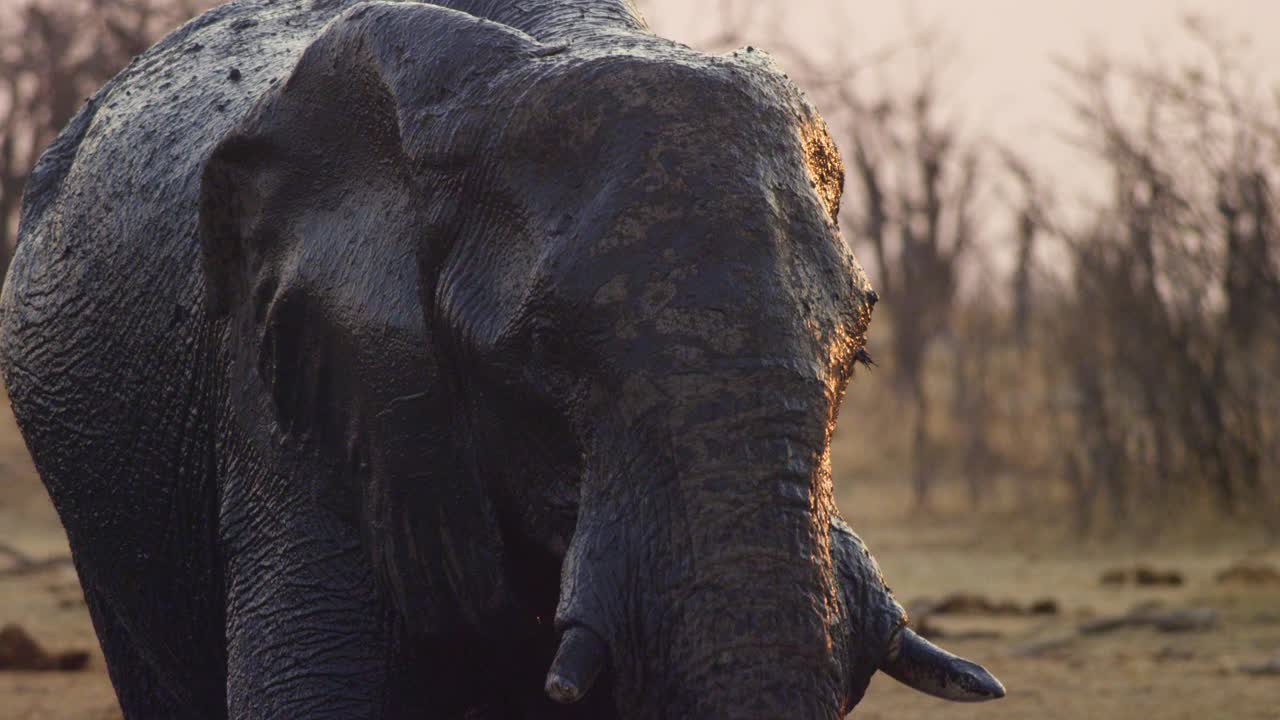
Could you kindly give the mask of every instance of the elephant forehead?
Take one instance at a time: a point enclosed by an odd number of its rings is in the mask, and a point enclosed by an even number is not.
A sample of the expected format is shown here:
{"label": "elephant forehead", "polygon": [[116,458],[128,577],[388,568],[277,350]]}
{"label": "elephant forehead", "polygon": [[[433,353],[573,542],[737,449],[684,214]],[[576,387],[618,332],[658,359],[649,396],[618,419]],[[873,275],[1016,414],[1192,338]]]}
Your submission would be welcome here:
{"label": "elephant forehead", "polygon": [[578,65],[567,68],[561,77],[579,90],[577,96],[587,101],[626,110],[642,109],[650,113],[683,117],[722,118],[726,110],[754,114],[768,108],[785,109],[799,101],[799,95],[777,73],[772,63],[762,60],[758,62],[740,61],[738,55],[713,56],[664,48],[660,51],[606,55],[589,59]]}
{"label": "elephant forehead", "polygon": [[537,80],[521,88],[504,123],[506,143],[510,149],[527,152],[541,150],[561,152],[586,147],[603,147],[629,141],[641,145],[670,144],[686,139],[701,143],[714,136],[722,143],[759,145],[762,140],[798,135],[802,127],[814,125],[818,115],[800,93],[764,53],[753,51],[720,56],[706,55],[656,39],[651,43],[611,54],[579,55],[568,53],[562,61],[544,66]]}
{"label": "elephant forehead", "polygon": [[781,237],[830,240],[834,235],[845,169],[820,116],[780,72],[761,53],[715,56],[667,49],[569,60],[521,94],[502,129],[499,155],[503,184],[524,197],[533,217],[555,237],[585,236],[599,242],[592,255],[659,236],[708,234],[728,242]]}

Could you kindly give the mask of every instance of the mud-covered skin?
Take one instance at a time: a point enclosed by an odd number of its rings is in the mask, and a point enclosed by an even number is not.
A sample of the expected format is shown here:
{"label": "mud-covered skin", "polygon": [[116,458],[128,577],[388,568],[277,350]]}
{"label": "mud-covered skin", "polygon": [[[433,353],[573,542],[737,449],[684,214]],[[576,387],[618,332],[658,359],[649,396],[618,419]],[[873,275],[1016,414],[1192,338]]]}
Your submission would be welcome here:
{"label": "mud-covered skin", "polygon": [[[66,527],[115,686],[128,717],[834,718],[858,700],[901,615],[868,555],[835,514],[827,451],[840,400],[862,344],[874,296],[835,227],[843,170],[820,117],[763,53],[707,56],[653,36],[623,0],[463,0],[435,5],[299,1],[230,3],[192,22],[146,53],[95,96],[39,162],[25,200],[20,242],[3,295],[2,369],[24,435]],[[552,706],[541,689],[561,629],[583,624],[609,645],[609,669],[580,705]]]}

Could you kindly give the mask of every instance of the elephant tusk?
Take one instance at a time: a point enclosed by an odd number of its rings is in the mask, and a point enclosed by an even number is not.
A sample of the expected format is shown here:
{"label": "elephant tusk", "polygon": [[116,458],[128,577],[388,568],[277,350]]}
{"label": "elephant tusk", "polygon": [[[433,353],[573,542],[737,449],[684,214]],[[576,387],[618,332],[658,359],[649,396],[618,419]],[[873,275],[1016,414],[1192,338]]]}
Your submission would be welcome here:
{"label": "elephant tusk", "polygon": [[581,625],[570,626],[563,634],[560,646],[546,678],[545,691],[552,700],[564,704],[571,704],[580,701],[591,688],[603,669],[608,652],[606,644],[596,633]]}
{"label": "elephant tusk", "polygon": [[964,702],[977,702],[1005,697],[1005,688],[992,674],[982,667],[939,648],[906,627],[902,627],[892,637],[888,654],[880,669],[894,679],[914,689],[945,700]]}

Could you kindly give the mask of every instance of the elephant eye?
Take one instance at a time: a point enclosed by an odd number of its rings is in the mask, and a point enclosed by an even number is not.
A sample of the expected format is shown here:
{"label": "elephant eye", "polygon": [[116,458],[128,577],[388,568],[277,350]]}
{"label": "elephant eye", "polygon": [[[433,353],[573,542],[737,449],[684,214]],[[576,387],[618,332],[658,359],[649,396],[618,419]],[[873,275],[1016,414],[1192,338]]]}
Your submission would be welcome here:
{"label": "elephant eye", "polygon": [[531,348],[534,355],[550,360],[559,361],[568,359],[571,349],[562,331],[548,322],[538,322],[531,330]]}
{"label": "elephant eye", "polygon": [[561,327],[547,323],[531,327],[528,341],[527,354],[520,360],[526,387],[554,404],[562,402],[575,384],[575,377],[582,359],[574,346],[569,340],[569,336]]}

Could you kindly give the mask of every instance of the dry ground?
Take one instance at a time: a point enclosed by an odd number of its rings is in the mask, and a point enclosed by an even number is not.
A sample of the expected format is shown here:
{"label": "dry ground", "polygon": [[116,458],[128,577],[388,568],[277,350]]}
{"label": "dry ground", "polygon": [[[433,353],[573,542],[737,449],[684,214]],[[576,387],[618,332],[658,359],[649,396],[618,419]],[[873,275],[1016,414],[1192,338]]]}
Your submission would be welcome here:
{"label": "dry ground", "polygon": [[[953,638],[938,640],[952,650],[988,665],[1009,687],[1008,699],[973,706],[947,704],[908,691],[880,675],[854,717],[906,720],[929,718],[1137,718],[1143,720],[1280,718],[1280,677],[1241,673],[1238,667],[1280,656],[1280,585],[1223,585],[1214,580],[1217,572],[1243,559],[1280,565],[1280,549],[1219,531],[1213,541],[1171,542],[1144,548],[1130,540],[1107,544],[1066,542],[1053,527],[1039,531],[1018,517],[989,515],[977,520],[955,510],[919,520],[903,513],[908,498],[900,486],[841,478],[848,448],[837,444],[834,456],[846,516],[870,544],[901,599],[908,603],[964,590],[1024,604],[1046,597],[1055,600],[1062,611],[1051,617],[940,616],[932,622]],[[92,649],[89,669],[78,672],[0,672],[0,720],[119,717],[72,568],[62,565],[18,577],[0,577],[0,625],[17,622],[51,650]],[[67,553],[64,537],[15,431],[5,401],[0,412],[0,541],[39,559]],[[1211,630],[1173,634],[1142,627],[1083,637],[1076,630],[1082,622],[1123,612],[1144,601],[1168,608],[1207,607],[1216,610],[1216,624]],[[1140,563],[1180,571],[1186,584],[1172,589],[1101,586],[1098,579],[1105,569]],[[989,637],[970,640],[953,636],[976,631]],[[0,556],[0,574],[9,561]]]}
{"label": "dry ground", "polygon": [[[1242,560],[1280,567],[1280,550],[1236,540],[1143,549],[1126,540],[1107,547],[1053,542],[1050,537],[1009,539],[1005,529],[986,519],[981,527],[961,520],[906,521],[891,508],[905,506],[905,496],[894,502],[875,501],[875,488],[848,494],[844,512],[871,546],[897,595],[908,607],[955,592],[979,593],[993,600],[1012,600],[1024,606],[1046,597],[1057,602],[1058,615],[1025,617],[939,616],[930,622],[945,633],[936,643],[985,665],[1001,679],[1010,693],[1002,701],[966,706],[947,704],[910,691],[878,674],[854,717],[908,720],[929,718],[1038,719],[1280,719],[1280,677],[1241,673],[1240,668],[1280,658],[1280,583],[1246,585],[1217,582],[1216,574]],[[1198,608],[1211,609],[1214,625],[1203,631],[1163,632],[1150,627],[1129,627],[1098,634],[1082,634],[1079,627],[1144,606],[1164,612]],[[1105,569],[1138,566],[1177,570],[1186,582],[1180,587],[1103,586],[1098,580]],[[975,640],[946,636],[996,634]],[[853,501],[871,495],[864,507]]]}

